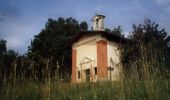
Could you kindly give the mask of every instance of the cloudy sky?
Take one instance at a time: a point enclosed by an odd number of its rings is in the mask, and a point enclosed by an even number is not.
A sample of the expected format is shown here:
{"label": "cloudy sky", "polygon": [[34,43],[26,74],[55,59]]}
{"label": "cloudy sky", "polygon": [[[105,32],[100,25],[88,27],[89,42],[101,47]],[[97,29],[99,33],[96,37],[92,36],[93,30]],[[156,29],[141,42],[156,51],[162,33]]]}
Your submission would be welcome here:
{"label": "cloudy sky", "polygon": [[27,50],[27,49],[30,44],[31,39],[33,39],[34,35],[38,34],[44,26],[48,18],[52,18],[56,19],[61,16],[65,18],[70,17],[76,18],[79,21],[87,21],[91,28],[91,18],[97,13],[102,14],[106,16],[105,21],[105,26],[109,28],[118,27],[116,26],[121,25],[124,33],[128,33],[132,31],[132,24],[138,24],[143,22],[147,18],[158,23],[162,27],[170,34],[170,0],[0,0],[0,38],[7,40],[7,45],[8,49],[13,49],[20,53],[20,54],[24,54]]}

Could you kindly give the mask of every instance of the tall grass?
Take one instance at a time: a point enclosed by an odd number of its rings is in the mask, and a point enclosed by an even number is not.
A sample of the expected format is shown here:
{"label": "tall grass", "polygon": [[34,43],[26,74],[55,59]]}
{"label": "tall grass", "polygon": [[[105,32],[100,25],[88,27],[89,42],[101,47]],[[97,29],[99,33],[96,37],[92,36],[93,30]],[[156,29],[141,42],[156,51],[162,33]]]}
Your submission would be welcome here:
{"label": "tall grass", "polygon": [[163,99],[161,100],[166,100],[170,99],[169,94],[169,82],[165,80],[149,81],[136,81],[136,82],[125,80],[122,85],[121,83],[123,82],[119,81],[115,82],[110,82],[90,83],[74,84],[55,82],[51,82],[50,84],[46,83],[39,83],[37,84],[33,82],[29,82],[22,84],[20,84],[14,87],[9,85],[2,88],[1,91],[1,97],[0,95],[1,100],[101,100],[105,99],[110,100],[145,100],[143,99],[152,100],[158,100]]}
{"label": "tall grass", "polygon": [[[61,81],[61,77],[59,77],[59,72],[57,68],[55,76],[56,77],[50,77],[51,73],[49,72],[50,60],[48,59],[44,60],[45,64],[45,68],[44,73],[46,77],[44,82],[37,80],[37,78],[35,70],[32,70],[32,75],[35,80],[28,78],[24,77],[23,76],[22,81],[18,81],[16,77],[16,63],[14,62],[13,66],[13,70],[11,74],[10,78],[13,82],[9,81],[4,82],[3,86],[0,87],[0,100],[162,100],[170,100],[170,82],[169,78],[164,78],[164,66],[165,66],[164,62],[164,58],[161,53],[162,52],[155,52],[154,48],[149,48],[149,49],[142,46],[140,48],[141,59],[140,57],[136,62],[131,62],[131,68],[130,73],[131,73],[130,77],[123,76],[120,80],[116,81],[111,81],[92,83],[71,84],[70,82],[66,82],[62,80]],[[139,79],[139,74],[142,75],[142,79]],[[59,64],[55,65],[59,68]],[[141,70],[137,70],[138,67]],[[30,66],[33,67],[35,66]],[[138,77],[136,78],[133,77]]]}

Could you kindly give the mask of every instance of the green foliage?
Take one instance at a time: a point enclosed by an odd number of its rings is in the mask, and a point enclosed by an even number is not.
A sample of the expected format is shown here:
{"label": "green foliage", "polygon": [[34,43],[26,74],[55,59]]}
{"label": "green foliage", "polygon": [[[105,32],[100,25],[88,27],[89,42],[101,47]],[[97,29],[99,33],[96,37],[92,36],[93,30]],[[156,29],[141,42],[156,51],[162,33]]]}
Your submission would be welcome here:
{"label": "green foliage", "polygon": [[122,36],[122,33],[121,35],[123,28],[122,30],[121,26],[119,26],[112,29],[112,30],[108,28],[105,29],[106,32],[117,35],[118,36]]}
{"label": "green foliage", "polygon": [[1,41],[0,39],[0,83],[1,85],[4,80],[5,80],[4,77],[8,77],[9,79],[11,71],[13,66],[13,62],[14,62],[18,55],[14,50],[7,50],[6,45],[7,41],[2,39]]}
{"label": "green foliage", "polygon": [[0,84],[2,84],[4,82],[9,82],[9,83],[14,80],[14,77],[19,79],[23,79],[21,78],[28,76],[25,74],[28,74],[29,70],[28,71],[29,63],[30,63],[28,58],[24,56],[19,56],[18,53],[13,50],[7,50],[6,45],[7,41],[2,39],[0,43],[0,48],[1,52],[0,57]]}
{"label": "green foliage", "polygon": [[[28,100],[32,99],[41,100],[81,100],[104,100],[102,99],[112,100],[116,99],[117,100],[144,100],[142,99],[151,100],[170,99],[169,93],[170,87],[169,88],[170,80],[165,78],[159,77],[162,69],[152,69],[153,67],[157,68],[159,66],[164,66],[164,59],[162,59],[162,55],[164,58],[164,53],[160,52],[160,53],[157,52],[157,48],[151,47],[153,48],[142,45],[140,41],[138,47],[140,57],[130,64],[131,67],[138,66],[142,66],[143,68],[142,72],[143,72],[146,78],[142,80],[135,80],[132,78],[127,79],[126,77],[121,79],[117,81],[109,82],[83,83],[79,84],[71,84],[65,81],[65,77],[68,78],[68,76],[62,77],[57,76],[62,73],[55,69],[54,77],[50,77],[52,73],[51,71],[53,67],[58,68],[61,66],[56,61],[54,64],[53,58],[48,58],[37,55],[37,56],[31,59],[25,56],[18,56],[15,51],[8,50],[4,55],[5,63],[8,61],[11,63],[9,72],[6,72],[9,74],[9,78],[5,73],[4,78],[10,81],[4,81],[4,84],[0,85],[0,99],[5,100]],[[37,80],[37,74],[45,77],[45,81]],[[41,65],[40,69],[43,73],[40,74],[36,68],[37,66]],[[38,60],[34,59],[38,56]],[[68,73],[63,73],[66,74]]]}
{"label": "green foliage", "polygon": [[1,81],[3,77],[2,71],[3,67],[3,61],[4,53],[7,51],[6,46],[6,41],[2,39],[0,41],[0,84],[1,86]]}
{"label": "green foliage", "polygon": [[71,46],[68,46],[68,48],[66,48],[67,45],[69,40],[77,33],[81,30],[87,30],[88,27],[86,22],[82,22],[79,24],[77,20],[72,18],[68,18],[64,19],[65,18],[59,18],[56,20],[50,18],[47,22],[46,21],[45,27],[39,34],[35,36],[28,50],[28,57],[33,60],[32,61],[36,62],[34,66],[40,75],[39,75],[40,77],[42,73],[43,72],[41,71],[46,69],[41,66],[44,66],[44,60],[46,60],[50,59],[51,63],[51,65],[49,66],[51,70],[54,70],[57,69],[52,66],[56,66],[57,60],[59,63],[59,65],[63,68],[59,70],[62,71],[66,69],[71,69]]}
{"label": "green foliage", "polygon": [[13,70],[15,65],[14,62],[15,64],[18,54],[13,50],[8,50],[3,56],[2,70],[2,74],[3,78],[6,77],[6,79],[2,79],[7,81],[11,79],[10,78],[12,74],[11,73],[15,70]]}
{"label": "green foliage", "polygon": [[[6,41],[2,39],[0,42],[0,100],[28,100],[32,99],[39,100],[66,100],[64,99],[73,100],[101,100],[105,99],[110,100],[117,99],[124,100],[140,100],[147,99],[151,100],[170,99],[169,93],[170,89],[169,85],[170,83],[169,78],[165,78],[160,75],[169,76],[169,72],[170,54],[170,37],[167,37],[167,34],[164,29],[159,30],[158,24],[153,23],[149,20],[145,20],[144,24],[133,25],[133,33],[129,36],[130,40],[126,45],[124,45],[122,53],[123,55],[122,61],[127,64],[126,68],[130,67],[128,72],[138,72],[136,73],[129,73],[134,75],[135,77],[139,75],[141,80],[133,79],[132,77],[127,79],[128,77],[122,78],[118,81],[110,82],[84,83],[80,84],[72,84],[65,82],[69,80],[69,71],[62,72],[60,68],[64,69],[71,64],[71,48],[65,48],[68,41],[73,35],[79,31],[89,29],[86,22],[77,23],[79,22],[72,18],[59,18],[58,20],[48,19],[44,29],[37,35],[35,37],[31,43],[29,50],[27,55],[20,56],[13,50],[6,50]],[[118,27],[112,30],[108,29],[104,30],[116,35],[121,36],[122,29],[119,25]],[[39,80],[40,77],[43,81]]]}
{"label": "green foliage", "polygon": [[0,99],[3,100],[30,100],[34,99],[39,100],[105,100],[103,99],[112,100],[158,100],[162,99],[165,100],[169,100],[170,98],[168,90],[170,89],[168,85],[170,82],[165,80],[153,81],[152,80],[146,81],[139,81],[123,80],[125,81],[110,82],[90,83],[77,84],[59,83],[55,82],[45,83],[35,83],[30,81],[26,82],[23,84],[18,83],[15,87],[10,85],[6,85],[0,89]]}
{"label": "green foliage", "polygon": [[5,52],[7,51],[6,44],[6,40],[2,40],[4,39],[0,40],[0,55],[1,55]]}
{"label": "green foliage", "polygon": [[[135,63],[141,65],[142,66],[137,66],[138,72],[142,78],[143,74],[139,71],[145,67],[146,66],[142,65],[145,63],[149,64],[149,63],[153,64],[154,63],[152,58],[156,59],[155,60],[155,62],[164,63],[159,66],[156,67],[163,67],[167,70],[170,70],[165,68],[169,67],[169,66],[170,58],[169,60],[170,53],[169,48],[170,38],[167,34],[164,29],[160,30],[158,26],[160,25],[156,24],[154,23],[156,22],[152,22],[149,20],[145,20],[144,23],[145,24],[133,25],[133,30],[132,34],[129,35],[129,42],[125,45],[123,46],[122,55],[122,61],[125,65],[126,63],[126,69],[129,69],[127,68],[132,67],[130,63]],[[153,65],[148,66],[150,67],[154,67],[156,69]],[[140,63],[140,64],[139,63],[141,60],[143,64]]]}
{"label": "green foliage", "polygon": [[87,30],[88,28],[88,26],[86,22],[84,21],[80,23],[80,29],[83,30]]}
{"label": "green foliage", "polygon": [[167,53],[168,53],[169,43],[170,43],[170,39],[169,35],[167,38],[167,34],[164,29],[160,30],[159,30],[158,26],[160,25],[154,23],[149,20],[145,20],[144,23],[145,24],[139,24],[138,26],[134,25],[133,26],[133,30],[132,34],[129,35],[129,39],[130,39],[129,43],[126,45],[125,46],[124,53],[128,53],[127,54],[123,60],[127,61],[134,60],[138,57],[140,57],[139,52],[139,47],[142,45],[149,49],[150,48],[154,48],[160,50],[160,52]]}

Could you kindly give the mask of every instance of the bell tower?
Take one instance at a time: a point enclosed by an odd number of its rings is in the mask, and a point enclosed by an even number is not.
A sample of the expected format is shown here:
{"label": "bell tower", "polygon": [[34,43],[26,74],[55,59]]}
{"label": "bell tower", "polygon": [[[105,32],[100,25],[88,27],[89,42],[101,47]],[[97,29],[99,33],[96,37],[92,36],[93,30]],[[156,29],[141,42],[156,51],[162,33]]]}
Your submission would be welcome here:
{"label": "bell tower", "polygon": [[104,20],[105,16],[103,15],[96,14],[92,19],[92,25],[93,23],[92,30],[95,31],[104,31]]}

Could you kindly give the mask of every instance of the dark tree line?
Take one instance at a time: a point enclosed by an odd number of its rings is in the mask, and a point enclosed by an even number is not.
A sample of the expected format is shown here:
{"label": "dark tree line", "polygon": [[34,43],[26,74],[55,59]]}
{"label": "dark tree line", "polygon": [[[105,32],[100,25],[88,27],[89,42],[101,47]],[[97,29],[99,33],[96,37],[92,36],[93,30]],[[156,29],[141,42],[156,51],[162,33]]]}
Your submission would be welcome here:
{"label": "dark tree line", "polygon": [[0,41],[0,83],[2,83],[2,81],[6,79],[7,80],[6,78],[8,77],[9,78],[10,77],[10,73],[12,69],[14,61],[17,57],[19,55],[13,50],[7,50],[7,49],[6,45],[7,41],[2,39]]}
{"label": "dark tree line", "polygon": [[[43,80],[47,77],[52,77],[58,75],[60,79],[71,72],[71,46],[67,46],[68,42],[74,35],[80,31],[89,29],[86,22],[79,23],[76,19],[72,18],[59,18],[56,20],[49,18],[44,27],[38,35],[34,36],[34,39],[32,40],[27,53],[24,55],[19,55],[13,50],[7,50],[6,45],[7,41],[3,40],[4,39],[0,40],[0,80],[7,81],[17,79],[21,80],[25,80],[25,78],[29,78],[35,80]],[[139,60],[143,56],[141,52],[141,45],[148,49],[147,54],[151,57],[154,50],[155,51],[163,57],[164,66],[169,70],[170,62],[170,38],[164,29],[160,30],[157,24],[149,20],[145,20],[144,24],[133,25],[133,32],[129,36],[129,40],[126,45],[123,46],[122,57],[122,62],[127,65],[131,63],[131,62],[135,62]],[[104,30],[116,35],[121,36],[122,29],[119,25],[117,28],[109,29]],[[127,69],[131,67],[126,65]],[[161,57],[160,62],[163,61]],[[142,68],[141,65],[138,69]]]}
{"label": "dark tree line", "polygon": [[34,36],[34,38],[31,42],[30,47],[29,45],[28,52],[24,55],[18,55],[15,51],[6,49],[6,43],[5,39],[0,41],[1,70],[2,71],[1,78],[3,80],[11,80],[10,77],[13,76],[17,76],[14,78],[20,78],[25,77],[34,79],[43,80],[47,77],[52,77],[56,75],[56,74],[62,77],[62,76],[67,75],[64,73],[70,74],[71,70],[71,46],[67,46],[67,45],[69,41],[73,36],[74,35],[80,31],[87,30],[88,26],[86,22],[84,21],[80,23],[75,19],[70,17],[71,18],[61,18],[61,17],[56,20],[49,18],[45,25],[45,28],[41,30],[41,31],[38,35]]}
{"label": "dark tree line", "polygon": [[158,24],[147,19],[146,19],[143,24],[135,25],[134,23],[132,33],[128,36],[129,38],[129,40],[126,45],[124,45],[122,52],[122,61],[125,65],[126,63],[126,69],[128,69],[132,68],[132,63],[138,64],[137,67],[139,78],[142,78],[143,73],[144,72],[140,70],[143,70],[145,65],[140,64],[139,65],[140,61],[147,63],[149,65],[149,69],[153,69],[152,70],[159,66],[161,68],[157,68],[162,71],[161,72],[162,74],[166,73],[164,71],[170,70],[170,36],[167,36],[167,31],[166,33],[165,29],[160,29]]}
{"label": "dark tree line", "polygon": [[112,29],[106,28],[105,27],[105,31],[110,33],[113,34],[117,35],[118,36],[123,36],[122,31],[124,30],[120,27],[122,26],[119,26]]}
{"label": "dark tree line", "polygon": [[[60,73],[64,73],[65,72],[70,73],[71,67],[71,46],[67,46],[69,40],[77,33],[82,30],[87,30],[88,26],[86,22],[83,22],[79,23],[76,19],[70,18],[65,18],[67,19],[61,18],[59,18],[56,20],[50,18],[47,22],[46,21],[45,27],[39,34],[34,37],[33,41],[32,41],[28,51],[28,57],[34,61],[35,62],[34,65],[39,75],[38,77],[41,77],[43,73],[42,70],[44,69],[45,71],[46,67],[47,61],[50,61],[49,71],[50,69],[52,72],[51,74],[53,75],[56,73],[52,71],[54,71],[56,70],[56,66],[59,66],[60,68]],[[66,48],[67,47],[69,48]]]}

